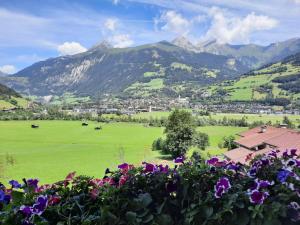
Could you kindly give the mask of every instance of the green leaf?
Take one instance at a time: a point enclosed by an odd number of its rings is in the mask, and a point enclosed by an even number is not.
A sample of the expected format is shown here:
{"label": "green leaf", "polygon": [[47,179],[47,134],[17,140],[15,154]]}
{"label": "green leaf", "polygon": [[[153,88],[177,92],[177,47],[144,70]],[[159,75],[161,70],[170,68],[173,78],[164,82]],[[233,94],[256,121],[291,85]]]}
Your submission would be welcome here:
{"label": "green leaf", "polygon": [[164,214],[160,215],[157,219],[157,223],[160,225],[170,225],[174,224],[172,219],[170,215],[166,214]]}
{"label": "green leaf", "polygon": [[205,207],[204,210],[205,217],[208,219],[213,213],[213,208],[211,207]]}
{"label": "green leaf", "polygon": [[144,207],[146,208],[150,203],[151,205],[152,199],[152,198],[150,194],[148,193],[144,193],[146,194],[140,194],[139,197],[143,206]]}
{"label": "green leaf", "polygon": [[11,195],[12,197],[12,201],[13,199],[14,204],[21,204],[23,200],[24,196],[24,193],[17,191],[13,191]]}
{"label": "green leaf", "polygon": [[134,223],[136,220],[136,216],[137,216],[135,212],[130,211],[126,213],[126,219],[129,221],[127,222]]}

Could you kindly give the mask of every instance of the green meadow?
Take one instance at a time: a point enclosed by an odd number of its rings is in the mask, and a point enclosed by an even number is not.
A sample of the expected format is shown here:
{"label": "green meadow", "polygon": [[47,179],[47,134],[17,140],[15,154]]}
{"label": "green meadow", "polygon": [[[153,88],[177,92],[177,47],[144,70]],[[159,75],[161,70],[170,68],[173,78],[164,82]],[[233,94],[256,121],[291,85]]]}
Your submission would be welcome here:
{"label": "green meadow", "polygon": [[[53,182],[64,178],[66,174],[72,171],[76,171],[80,174],[95,176],[103,176],[104,170],[109,167],[113,169],[120,163],[125,161],[136,164],[144,160],[152,161],[159,153],[151,150],[152,141],[163,134],[163,128],[144,127],[142,124],[119,123],[101,124],[103,129],[99,131],[93,129],[100,124],[90,122],[89,126],[83,128],[80,121],[10,121],[6,122],[0,122],[0,160],[2,159],[1,165],[2,179],[9,179],[11,178],[20,179],[24,177],[39,177],[43,183],[48,182]],[[37,129],[32,129],[30,125],[34,123],[41,126]],[[8,163],[5,161],[13,161],[12,165]]]}
{"label": "green meadow", "polygon": [[[272,114],[250,114],[230,113],[212,113],[210,117],[217,120],[221,120],[225,117],[229,118],[230,119],[241,119],[244,117],[246,118],[248,122],[260,121],[267,122],[271,121],[273,123],[281,123],[284,117],[285,116],[286,116],[296,125],[300,125],[300,115],[292,115]],[[138,118],[167,118],[170,113],[171,112],[142,112],[144,113],[139,113],[133,116],[133,117]],[[200,118],[210,118],[207,116],[197,116]]]}
{"label": "green meadow", "polygon": [[[141,124],[129,123],[115,123],[101,124],[94,122],[90,122],[88,127],[81,126],[81,121],[0,121],[0,180],[4,182],[10,179],[18,179],[36,177],[40,178],[42,183],[52,182],[63,179],[68,172],[75,171],[79,174],[102,177],[106,168],[115,169],[118,164],[124,162],[139,164],[143,161],[158,162],[165,158],[161,156],[159,151],[152,151],[151,146],[154,139],[163,136],[163,128],[147,127]],[[247,129],[245,128],[214,126],[198,127],[199,131],[207,133],[210,137],[210,147],[205,151],[200,154],[219,154],[225,151],[224,149],[219,149],[218,145],[224,136],[233,135]],[[30,124],[37,124],[41,127],[37,129],[32,129]],[[102,130],[98,131],[94,130],[95,126],[102,125]]]}

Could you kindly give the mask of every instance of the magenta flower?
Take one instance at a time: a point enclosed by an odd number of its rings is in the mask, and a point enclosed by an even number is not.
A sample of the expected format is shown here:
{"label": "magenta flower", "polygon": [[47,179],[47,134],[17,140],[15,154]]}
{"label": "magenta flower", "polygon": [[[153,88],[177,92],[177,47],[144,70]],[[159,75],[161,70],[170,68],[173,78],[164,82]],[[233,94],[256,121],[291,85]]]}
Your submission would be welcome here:
{"label": "magenta flower", "polygon": [[164,166],[163,165],[159,165],[158,168],[160,172],[164,173],[168,173],[169,171],[169,166],[168,165]]}
{"label": "magenta flower", "polygon": [[228,178],[224,177],[220,178],[214,187],[215,191],[215,198],[221,198],[223,194],[227,192],[231,187],[231,185]]}
{"label": "magenta flower", "polygon": [[156,169],[155,165],[150,163],[143,162],[144,166],[144,172],[154,172]]}
{"label": "magenta flower", "polygon": [[122,170],[127,169],[128,169],[128,165],[129,166],[127,163],[123,163],[123,164],[118,165],[118,168]]}
{"label": "magenta flower", "polygon": [[259,204],[263,204],[264,200],[269,196],[269,193],[268,192],[264,192],[254,189],[256,190],[252,190],[249,194],[250,197],[249,198],[251,203],[261,205]]}

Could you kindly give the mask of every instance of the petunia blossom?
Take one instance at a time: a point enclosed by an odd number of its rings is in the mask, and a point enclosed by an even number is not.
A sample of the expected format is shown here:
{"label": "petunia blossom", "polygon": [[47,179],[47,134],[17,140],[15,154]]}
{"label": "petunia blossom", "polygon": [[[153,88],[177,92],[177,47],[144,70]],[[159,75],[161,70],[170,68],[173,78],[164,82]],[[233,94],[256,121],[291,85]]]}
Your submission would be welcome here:
{"label": "petunia blossom", "polygon": [[32,208],[33,214],[40,215],[44,212],[48,205],[48,200],[47,196],[39,195],[35,203]]}
{"label": "petunia blossom", "polygon": [[9,183],[12,187],[13,188],[17,189],[21,188],[22,185],[17,181],[15,180],[10,180]]}
{"label": "petunia blossom", "polygon": [[215,191],[215,197],[217,198],[221,198],[223,194],[227,192],[231,187],[231,185],[228,178],[224,177],[223,177],[219,179],[214,187]]}
{"label": "petunia blossom", "polygon": [[251,203],[261,205],[269,195],[269,193],[267,192],[260,191],[255,189],[250,192],[249,193],[249,198]]}

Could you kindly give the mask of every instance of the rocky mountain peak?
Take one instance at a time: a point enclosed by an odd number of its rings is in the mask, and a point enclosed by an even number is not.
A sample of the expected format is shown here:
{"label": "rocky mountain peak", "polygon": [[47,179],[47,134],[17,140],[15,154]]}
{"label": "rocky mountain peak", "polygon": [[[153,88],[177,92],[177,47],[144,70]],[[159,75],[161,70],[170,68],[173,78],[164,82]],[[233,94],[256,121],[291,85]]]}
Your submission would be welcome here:
{"label": "rocky mountain peak", "polygon": [[108,41],[106,40],[104,40],[100,42],[90,48],[89,51],[100,50],[105,50],[113,48],[112,44]]}
{"label": "rocky mountain peak", "polygon": [[188,38],[184,36],[180,36],[176,38],[172,41],[172,45],[173,44],[182,48],[187,49],[185,50],[190,50],[195,51],[196,48],[195,47],[188,39]]}

